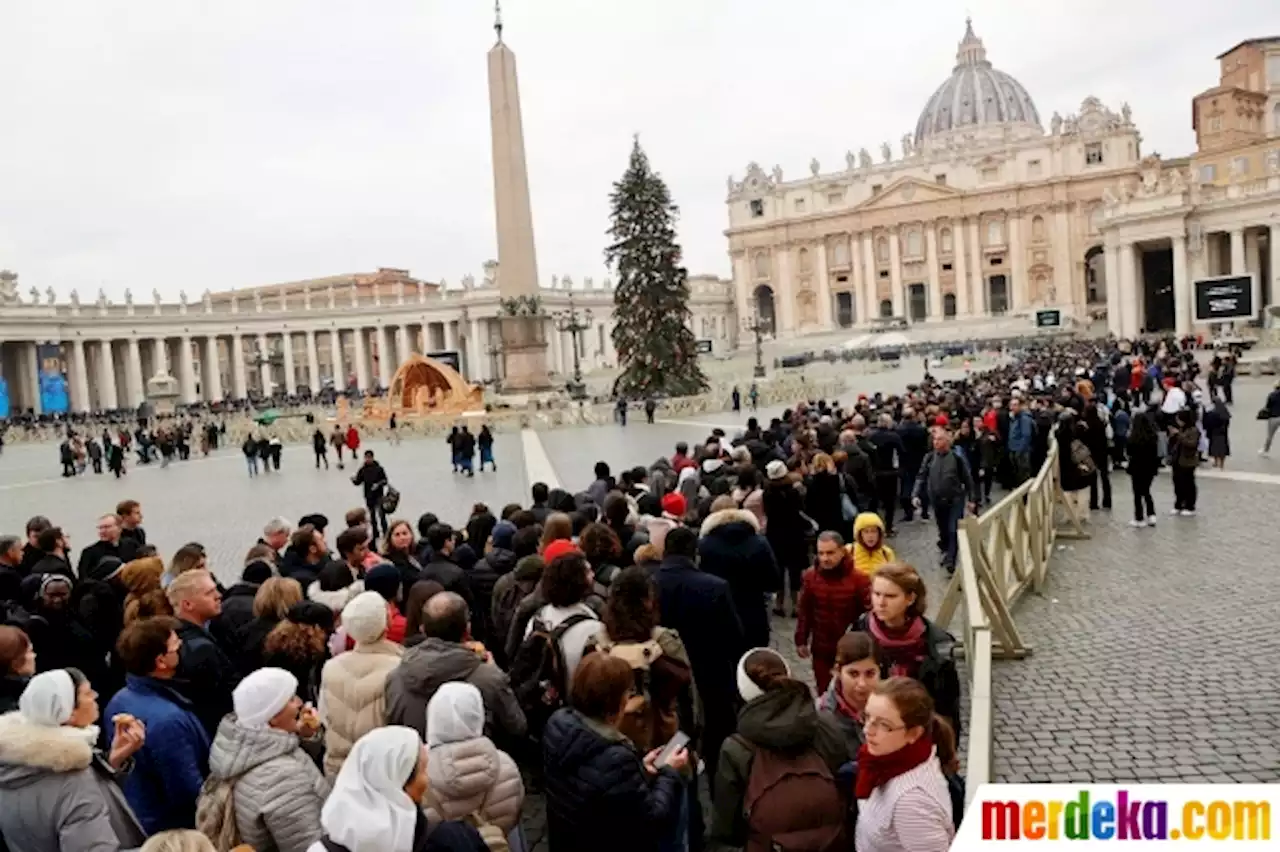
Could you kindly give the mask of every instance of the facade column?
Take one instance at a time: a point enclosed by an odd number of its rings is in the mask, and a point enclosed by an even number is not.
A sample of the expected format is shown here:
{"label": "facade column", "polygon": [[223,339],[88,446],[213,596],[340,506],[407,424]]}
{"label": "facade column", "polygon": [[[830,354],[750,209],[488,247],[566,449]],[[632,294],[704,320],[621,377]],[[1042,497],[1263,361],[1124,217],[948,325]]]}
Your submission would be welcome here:
{"label": "facade column", "polygon": [[231,336],[232,379],[233,391],[237,399],[244,399],[248,397],[245,354],[242,335],[237,332]]}
{"label": "facade column", "polygon": [[1054,304],[1066,304],[1082,310],[1087,303],[1087,284],[1082,283],[1082,287],[1078,293],[1075,284],[1075,255],[1071,243],[1071,235],[1068,215],[1065,207],[1054,213],[1054,225],[1052,233],[1054,250],[1054,271],[1053,276],[1056,290]]}
{"label": "facade column", "polygon": [[[827,246],[825,241],[819,241],[815,266],[818,307],[817,323],[822,331],[828,331],[835,327],[833,320],[834,310],[829,268],[827,260]],[[837,239],[844,240],[848,246],[849,234],[840,234]],[[715,337],[714,332],[711,337]]]}
{"label": "facade column", "polygon": [[347,386],[343,363],[341,337],[339,329],[334,328],[329,331],[329,337],[331,353],[331,359],[332,381],[336,392],[345,392]]}
{"label": "facade column", "polygon": [[268,335],[260,332],[257,336],[257,347],[259,363],[259,373],[261,394],[265,397],[271,397],[274,389],[270,360],[270,351],[268,347]]}
{"label": "facade column", "polygon": [[320,371],[316,338],[316,332],[312,330],[306,330],[306,340],[307,359],[308,367],[308,384],[313,395],[318,394],[321,389]]}
{"label": "facade column", "polygon": [[1011,314],[1026,307],[1029,303],[1028,292],[1027,258],[1021,232],[1021,219],[1017,216],[1010,216],[1007,222],[1008,227],[1007,232],[1011,261],[1011,276],[1010,286],[1007,291],[1009,295],[1009,307],[1007,313]]}
{"label": "facade column", "polygon": [[979,236],[979,221],[976,217],[968,223],[966,230],[968,245],[971,257],[970,278],[970,295],[973,313],[980,316],[984,316],[988,313],[987,296],[987,290],[983,274],[983,258]]}
{"label": "facade column", "polygon": [[204,386],[205,396],[208,401],[214,402],[221,401],[223,397],[223,391],[220,371],[218,337],[214,335],[210,335],[205,338],[204,357],[204,371],[205,375]]}
{"label": "facade column", "polygon": [[1106,245],[1104,251],[1104,258],[1107,312],[1108,316],[1108,333],[1119,339],[1123,337],[1124,326],[1121,293],[1119,247],[1114,245]]}
{"label": "facade column", "polygon": [[358,389],[363,392],[369,389],[370,383],[370,376],[369,365],[366,353],[365,328],[358,327],[353,330],[353,355]]}
{"label": "facade column", "polygon": [[901,272],[899,236],[898,228],[890,229],[888,236],[890,252],[890,277],[892,292],[891,296],[893,305],[894,316],[898,318],[905,318],[903,286]]}
{"label": "facade column", "polygon": [[167,343],[164,337],[158,337],[153,339],[152,343],[153,349],[153,363],[156,375],[167,374],[171,374],[167,350]]}
{"label": "facade column", "polygon": [[1120,298],[1122,311],[1124,336],[1130,340],[1138,336],[1139,324],[1136,273],[1136,262],[1133,242],[1121,244],[1119,258],[1121,289]]}
{"label": "facade column", "polygon": [[939,320],[943,318],[943,312],[936,222],[926,222],[924,227],[926,240],[927,257],[927,268],[930,279],[928,283],[928,301],[926,315],[928,320]]}
{"label": "facade column", "polygon": [[32,342],[23,345],[23,352],[25,363],[23,371],[26,401],[26,407],[36,414],[43,413],[40,390],[40,363],[38,343]]}
{"label": "facade column", "polygon": [[1245,253],[1243,228],[1235,228],[1230,231],[1230,275],[1243,275],[1247,273]]}
{"label": "facade column", "polygon": [[1186,240],[1185,235],[1177,235],[1172,238],[1173,260],[1173,286],[1175,330],[1179,337],[1190,334],[1192,329],[1192,318],[1191,289],[1188,271]]}
{"label": "facade column", "polygon": [[73,341],[72,352],[72,376],[74,384],[72,402],[73,407],[79,411],[89,411],[91,407],[87,373],[86,355],[83,340],[77,338]]}
{"label": "facade column", "polygon": [[791,260],[791,250],[784,246],[775,250],[776,262],[774,266],[777,277],[774,288],[776,325],[775,332],[775,339],[785,334],[789,336],[797,331],[794,303],[795,283],[793,279]]}
{"label": "facade column", "polygon": [[966,261],[966,228],[964,218],[952,220],[953,283],[956,305],[956,317],[967,317],[970,312],[968,271]]}
{"label": "facade column", "polygon": [[282,335],[282,349],[284,361],[284,373],[286,393],[290,396],[296,395],[297,389],[295,366],[293,355],[292,332],[285,329]]}
{"label": "facade column", "polygon": [[379,383],[382,388],[389,388],[393,377],[391,368],[393,359],[392,347],[388,345],[389,338],[388,329],[384,326],[377,326],[374,331],[378,354],[378,365]]}
{"label": "facade column", "polygon": [[872,235],[870,231],[863,233],[861,240],[861,255],[863,271],[861,285],[864,304],[864,322],[869,325],[879,314],[878,279]]}
{"label": "facade column", "polygon": [[128,351],[126,370],[126,390],[130,405],[135,407],[145,401],[145,385],[143,377],[140,347],[138,338],[129,338],[127,345]]}
{"label": "facade column", "polygon": [[108,410],[113,410],[119,407],[113,354],[112,349],[112,340],[100,340],[98,344],[99,350],[98,366],[99,370],[99,387],[101,408]]}
{"label": "facade column", "polygon": [[184,403],[190,404],[198,401],[192,344],[192,338],[184,335],[180,340],[179,364],[180,372],[180,388],[181,398]]}

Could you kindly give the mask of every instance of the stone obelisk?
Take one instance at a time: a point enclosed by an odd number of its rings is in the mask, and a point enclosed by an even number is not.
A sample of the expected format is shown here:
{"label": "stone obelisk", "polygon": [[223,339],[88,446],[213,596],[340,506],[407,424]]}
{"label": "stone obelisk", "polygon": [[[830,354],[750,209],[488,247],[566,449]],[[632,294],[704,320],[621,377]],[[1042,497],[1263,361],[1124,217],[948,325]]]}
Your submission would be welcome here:
{"label": "stone obelisk", "polygon": [[539,292],[528,177],[524,145],[515,55],[503,41],[500,4],[495,3],[497,42],[488,54],[488,68],[495,202],[499,266],[498,281],[500,295],[505,300],[517,299],[522,304],[514,317],[504,310],[500,319],[504,369],[502,389],[507,392],[523,393],[550,389],[546,360],[546,317],[530,312],[531,301]]}

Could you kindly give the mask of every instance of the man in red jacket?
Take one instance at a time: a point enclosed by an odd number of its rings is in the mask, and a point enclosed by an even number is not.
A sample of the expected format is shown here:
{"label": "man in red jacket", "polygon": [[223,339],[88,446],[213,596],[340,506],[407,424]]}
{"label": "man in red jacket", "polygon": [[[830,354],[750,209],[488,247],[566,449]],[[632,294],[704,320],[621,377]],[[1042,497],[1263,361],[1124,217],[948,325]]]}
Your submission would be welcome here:
{"label": "man in red jacket", "polygon": [[795,638],[798,655],[802,658],[811,657],[819,695],[827,688],[835,661],[837,642],[869,607],[871,583],[868,577],[857,570],[838,533],[827,531],[818,536],[816,565],[804,571]]}

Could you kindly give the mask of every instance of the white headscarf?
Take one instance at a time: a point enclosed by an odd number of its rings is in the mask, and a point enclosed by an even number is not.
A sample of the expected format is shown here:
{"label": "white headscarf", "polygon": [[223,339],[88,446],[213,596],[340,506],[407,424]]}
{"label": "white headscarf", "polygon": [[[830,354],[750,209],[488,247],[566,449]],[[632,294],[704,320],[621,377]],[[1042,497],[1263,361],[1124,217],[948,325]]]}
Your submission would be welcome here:
{"label": "white headscarf", "polygon": [[[70,674],[61,668],[38,674],[31,678],[19,699],[18,708],[24,720],[35,726],[57,728],[65,726],[75,710],[77,702],[77,688]],[[92,745],[97,741],[100,728],[96,725],[81,727],[66,727],[64,733],[78,739],[82,738]]]}
{"label": "white headscarf", "polygon": [[427,745],[431,747],[475,739],[483,736],[485,717],[482,697],[477,687],[469,683],[455,681],[441,685],[429,702],[427,709]]}
{"label": "white headscarf", "polygon": [[260,729],[267,727],[268,722],[286,706],[296,693],[298,683],[296,677],[285,669],[267,667],[255,671],[245,677],[233,691],[233,704],[238,722],[245,728]]}
{"label": "white headscarf", "polygon": [[372,730],[357,741],[344,762],[321,812],[321,826],[327,838],[353,852],[410,852],[413,843],[418,807],[403,790],[413,774],[421,753],[422,743],[414,729],[401,726],[387,726]]}

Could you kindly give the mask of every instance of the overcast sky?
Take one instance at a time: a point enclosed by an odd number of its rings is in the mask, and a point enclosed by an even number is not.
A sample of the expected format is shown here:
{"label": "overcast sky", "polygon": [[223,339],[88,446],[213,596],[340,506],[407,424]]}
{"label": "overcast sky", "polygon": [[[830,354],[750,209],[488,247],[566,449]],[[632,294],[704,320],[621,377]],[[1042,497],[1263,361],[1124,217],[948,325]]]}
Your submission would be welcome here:
{"label": "overcast sky", "polygon": [[[452,285],[495,255],[485,53],[494,43],[492,0],[7,0],[0,9],[0,264],[19,272],[23,292],[33,285],[91,298],[101,286],[117,300],[128,285],[136,295],[260,285],[393,265]],[[754,160],[799,177],[813,156],[834,170],[848,148],[877,147],[910,131],[930,94],[950,74],[968,11],[994,65],[1022,81],[1046,122],[1055,110],[1069,114],[1091,93],[1115,110],[1128,100],[1148,151],[1176,157],[1194,148],[1189,98],[1218,82],[1216,55],[1241,40],[1280,30],[1274,0],[1172,3],[1162,0],[920,0],[908,3],[831,0],[505,0],[506,41],[517,52],[540,275],[602,276],[609,187],[623,170],[636,132],[682,209],[680,233],[690,271],[726,275],[724,182]]]}

